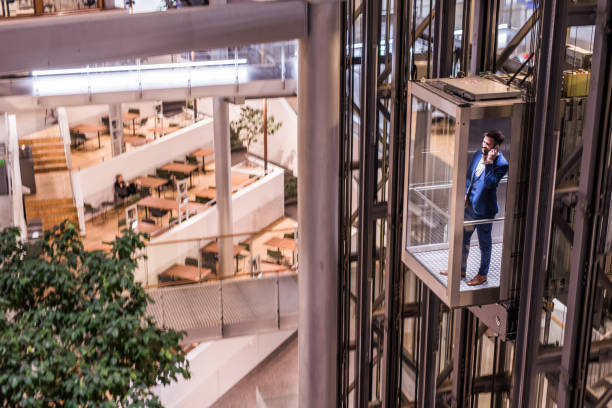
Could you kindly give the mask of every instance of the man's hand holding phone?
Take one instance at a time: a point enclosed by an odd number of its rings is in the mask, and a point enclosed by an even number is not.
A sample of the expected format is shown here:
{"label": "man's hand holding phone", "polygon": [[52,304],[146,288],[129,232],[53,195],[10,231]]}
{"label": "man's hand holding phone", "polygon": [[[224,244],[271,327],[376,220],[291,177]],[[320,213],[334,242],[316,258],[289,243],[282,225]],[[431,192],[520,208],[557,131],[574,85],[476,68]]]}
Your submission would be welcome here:
{"label": "man's hand holding phone", "polygon": [[488,164],[492,164],[497,157],[498,155],[498,149],[499,148],[495,147],[488,151],[488,153],[485,162]]}

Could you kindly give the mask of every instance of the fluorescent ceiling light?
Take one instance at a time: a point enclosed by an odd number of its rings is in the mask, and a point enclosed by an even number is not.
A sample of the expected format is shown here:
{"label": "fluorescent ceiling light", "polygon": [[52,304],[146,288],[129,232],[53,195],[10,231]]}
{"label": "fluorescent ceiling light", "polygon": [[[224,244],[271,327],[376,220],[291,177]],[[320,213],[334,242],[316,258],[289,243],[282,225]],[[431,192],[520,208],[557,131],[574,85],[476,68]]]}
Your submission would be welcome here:
{"label": "fluorescent ceiling light", "polygon": [[89,67],[65,69],[45,70],[32,71],[32,76],[50,76],[55,75],[78,74],[100,73],[113,72],[119,72],[135,70],[150,70],[176,68],[185,68],[207,66],[239,65],[248,63],[246,58],[239,59],[210,61],[187,62],[175,63],[152,64],[136,65],[113,66],[103,67]]}

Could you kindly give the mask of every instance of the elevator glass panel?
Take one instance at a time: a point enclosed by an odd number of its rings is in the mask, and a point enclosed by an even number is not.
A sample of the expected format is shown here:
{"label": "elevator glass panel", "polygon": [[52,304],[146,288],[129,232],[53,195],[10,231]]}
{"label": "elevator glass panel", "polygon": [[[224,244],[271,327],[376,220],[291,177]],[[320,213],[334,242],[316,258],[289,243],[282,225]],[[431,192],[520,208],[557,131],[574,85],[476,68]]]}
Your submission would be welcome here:
{"label": "elevator glass panel", "polygon": [[456,123],[455,118],[437,109],[432,105],[416,97],[412,97],[412,103],[410,151],[410,170],[408,194],[408,224],[406,240],[406,248],[429,272],[438,277],[441,270],[448,270],[449,227],[453,173],[453,161],[455,146],[455,133]]}
{"label": "elevator glass panel", "polygon": [[[471,120],[470,124],[467,154],[464,161],[467,165],[465,189],[467,194],[478,200],[476,205],[466,196],[463,227],[462,258],[462,270],[465,266],[466,278],[460,281],[460,291],[500,286],[500,278],[502,267],[504,226],[509,163],[510,159],[511,133],[511,123],[510,118],[485,118]],[[494,143],[493,149],[497,151],[492,165],[486,166],[484,162],[488,148],[485,135],[490,143]],[[480,285],[470,287],[466,283],[479,273],[487,272],[487,281]],[[498,145],[492,137],[486,136],[490,133],[497,132],[504,136],[503,142]],[[483,244],[479,239],[484,237]]]}

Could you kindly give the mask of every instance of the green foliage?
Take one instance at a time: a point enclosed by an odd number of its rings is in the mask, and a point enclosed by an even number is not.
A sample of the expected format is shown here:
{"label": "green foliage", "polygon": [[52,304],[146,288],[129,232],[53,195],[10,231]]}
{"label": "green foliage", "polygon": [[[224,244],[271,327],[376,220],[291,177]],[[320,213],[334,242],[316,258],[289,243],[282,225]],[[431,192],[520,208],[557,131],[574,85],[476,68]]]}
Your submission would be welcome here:
{"label": "green foliage", "polygon": [[[248,156],[251,144],[259,141],[259,137],[263,135],[264,126],[263,123],[263,110],[246,105],[241,106],[240,118],[230,122],[230,135],[233,134],[237,135],[239,139],[246,147]],[[273,115],[268,115],[267,120],[267,132],[268,136],[274,135],[278,130],[282,124],[282,122],[276,122]]]}
{"label": "green foliage", "polygon": [[143,235],[128,230],[113,242],[110,254],[99,251],[85,251],[75,226],[65,222],[44,234],[44,239],[37,243],[38,250],[20,241],[18,228],[8,228],[0,231],[0,406],[46,407],[65,406],[74,407],[97,406],[109,407],[130,405],[156,407],[162,405],[149,388],[159,383],[168,384],[180,377],[189,378],[188,363],[179,342],[184,333],[158,328],[153,318],[146,315],[147,304],[152,301],[139,283],[135,283],[133,273],[138,261],[137,250],[144,248]]}
{"label": "green foliage", "polygon": [[235,149],[243,147],[242,141],[240,139],[238,132],[231,125],[230,128],[230,139],[231,149]]}
{"label": "green foliage", "polygon": [[297,197],[297,178],[295,177],[290,177],[285,180],[284,187],[284,195],[285,199],[294,198],[292,197]]}

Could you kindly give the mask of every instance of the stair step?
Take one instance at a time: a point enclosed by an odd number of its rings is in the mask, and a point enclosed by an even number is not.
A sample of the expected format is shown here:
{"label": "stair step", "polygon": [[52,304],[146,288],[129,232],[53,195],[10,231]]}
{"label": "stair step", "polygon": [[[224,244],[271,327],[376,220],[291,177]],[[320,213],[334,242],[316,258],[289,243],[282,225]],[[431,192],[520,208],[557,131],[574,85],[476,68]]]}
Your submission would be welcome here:
{"label": "stair step", "polygon": [[61,197],[61,198],[39,199],[26,199],[26,205],[31,204],[43,204],[47,205],[52,204],[50,205],[63,204],[68,204],[73,202],[73,199],[70,197]]}
{"label": "stair step", "polygon": [[40,158],[51,157],[60,157],[64,158],[65,156],[63,149],[63,148],[60,150],[52,150],[36,152],[33,152],[32,155],[35,160]]}
{"label": "stair step", "polygon": [[31,139],[19,139],[19,146],[24,145],[33,145],[41,143],[61,143],[62,139],[58,136],[47,136],[45,137],[39,137]]}
{"label": "stair step", "polygon": [[26,209],[26,213],[30,216],[35,215],[39,216],[70,215],[76,215],[76,209],[74,206],[70,207],[61,207],[57,206],[59,207],[55,207],[48,209],[36,208],[32,208]]}
{"label": "stair step", "polygon": [[57,171],[67,171],[67,167],[65,163],[62,165],[46,165],[40,166],[34,165],[34,172],[37,173],[45,173]]}
{"label": "stair step", "polygon": [[66,162],[65,158],[63,157],[44,157],[46,158],[42,158],[34,160],[34,167],[41,166],[52,164],[65,164]]}
{"label": "stair step", "polygon": [[52,210],[57,208],[61,208],[73,206],[72,198],[67,201],[63,201],[49,202],[45,200],[30,202],[26,202],[25,207],[27,209],[31,209]]}
{"label": "stair step", "polygon": [[35,153],[39,153],[49,151],[60,151],[61,149],[62,153],[64,149],[64,145],[61,143],[46,143],[44,144],[33,145],[32,148],[32,152]]}

